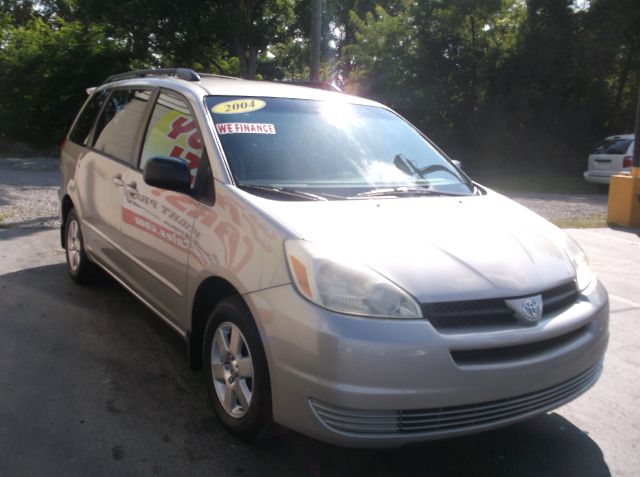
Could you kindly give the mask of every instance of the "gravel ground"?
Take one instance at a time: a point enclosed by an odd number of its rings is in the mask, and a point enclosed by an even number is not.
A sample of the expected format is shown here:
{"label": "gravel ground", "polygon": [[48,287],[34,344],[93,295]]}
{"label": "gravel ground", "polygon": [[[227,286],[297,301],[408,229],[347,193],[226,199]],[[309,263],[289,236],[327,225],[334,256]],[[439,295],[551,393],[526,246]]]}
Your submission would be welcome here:
{"label": "gravel ground", "polygon": [[[60,184],[60,175],[58,162],[56,158],[34,157],[32,158],[0,158],[0,227],[11,228],[55,228],[59,226],[57,190]],[[607,194],[583,194],[579,195],[534,193],[508,194],[515,200],[551,221],[568,226],[580,226],[581,222],[587,223],[601,221],[603,226],[606,215]]]}
{"label": "gravel ground", "polygon": [[60,224],[58,208],[58,190],[61,181],[58,160],[54,158],[39,157],[31,158],[0,158],[0,227],[7,228],[57,228]]}
{"label": "gravel ground", "polygon": [[599,218],[605,220],[607,212],[607,202],[608,196],[604,194],[559,194],[537,193],[513,193],[507,195],[521,204],[549,220],[556,223],[563,222],[590,220]]}

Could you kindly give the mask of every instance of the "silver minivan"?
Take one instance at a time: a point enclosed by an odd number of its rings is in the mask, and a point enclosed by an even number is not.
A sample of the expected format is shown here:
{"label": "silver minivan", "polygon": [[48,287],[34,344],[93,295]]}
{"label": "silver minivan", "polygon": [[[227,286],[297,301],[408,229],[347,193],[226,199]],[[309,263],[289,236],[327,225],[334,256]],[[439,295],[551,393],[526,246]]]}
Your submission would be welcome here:
{"label": "silver minivan", "polygon": [[331,443],[352,446],[392,446],[492,429],[547,412],[581,395],[598,380],[608,339],[608,297],[578,244],[557,228],[525,208],[469,179],[437,146],[389,108],[366,99],[305,87],[197,74],[187,69],[137,71],[112,77],[91,92],[62,146],[61,236],[71,277],[80,284],[90,283],[99,267],[114,278],[187,341],[191,367],[203,370],[213,407],[222,424],[245,440],[263,438],[282,426]]}

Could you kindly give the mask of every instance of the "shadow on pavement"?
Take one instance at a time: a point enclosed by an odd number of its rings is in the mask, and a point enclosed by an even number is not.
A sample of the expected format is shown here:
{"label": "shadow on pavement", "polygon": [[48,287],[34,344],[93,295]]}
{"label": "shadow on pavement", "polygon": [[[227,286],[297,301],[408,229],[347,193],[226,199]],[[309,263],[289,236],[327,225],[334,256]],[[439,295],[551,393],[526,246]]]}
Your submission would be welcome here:
{"label": "shadow on pavement", "polygon": [[60,161],[56,158],[40,157],[18,158],[6,158],[0,157],[0,185],[4,186],[29,187],[59,187],[61,178],[60,167]]}
{"label": "shadow on pavement", "polygon": [[636,236],[640,237],[640,228],[630,228],[614,225],[609,225],[609,228],[613,230],[623,232],[635,234]]}
{"label": "shadow on pavement", "polygon": [[106,475],[325,476],[386,476],[409,475],[450,476],[564,476],[568,475],[597,476],[610,475],[599,444],[558,414],[550,414],[498,431],[393,450],[358,450],[333,447],[290,432],[262,445],[247,445],[230,436],[212,415],[201,374],[189,371],[183,341],[118,285],[107,279],[92,287],[77,287],[67,276],[64,263],[28,269],[0,276],[0,390],[0,475]]}
{"label": "shadow on pavement", "polygon": [[552,413],[515,425],[494,431],[458,438],[432,442],[396,450],[354,450],[337,448],[301,437],[284,437],[285,442],[289,438],[288,446],[295,449],[299,459],[306,464],[309,474],[315,476],[341,476],[360,475],[373,477],[403,475],[452,476],[565,476],[571,475],[592,476],[605,476],[611,475],[599,446],[579,429],[558,414]]}
{"label": "shadow on pavement", "polygon": [[[18,222],[0,223],[0,230],[5,231],[0,236],[0,240],[7,240],[17,236],[22,236],[53,228],[47,224],[58,222],[59,223],[59,216],[45,216]],[[59,225],[56,228],[59,229]]]}

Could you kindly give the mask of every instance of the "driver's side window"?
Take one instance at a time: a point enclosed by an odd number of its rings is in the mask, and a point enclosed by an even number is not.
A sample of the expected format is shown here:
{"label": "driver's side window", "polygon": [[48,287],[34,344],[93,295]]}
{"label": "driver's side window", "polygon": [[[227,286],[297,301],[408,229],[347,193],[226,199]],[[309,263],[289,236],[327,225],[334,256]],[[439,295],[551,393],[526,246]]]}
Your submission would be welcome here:
{"label": "driver's side window", "polygon": [[145,162],[152,157],[159,156],[169,156],[183,159],[188,163],[192,178],[192,185],[204,153],[202,138],[196,122],[186,101],[180,97],[166,92],[159,93],[149,124],[139,165],[139,169],[144,169]]}

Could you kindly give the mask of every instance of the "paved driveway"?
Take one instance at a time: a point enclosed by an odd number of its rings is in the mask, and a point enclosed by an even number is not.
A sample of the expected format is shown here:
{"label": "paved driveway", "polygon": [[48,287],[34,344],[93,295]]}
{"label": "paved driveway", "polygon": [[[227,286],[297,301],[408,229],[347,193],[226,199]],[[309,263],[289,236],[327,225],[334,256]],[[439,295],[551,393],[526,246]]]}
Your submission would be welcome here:
{"label": "paved driveway", "polygon": [[67,278],[56,230],[0,229],[0,476],[210,475],[215,476],[321,476],[471,475],[566,476],[637,475],[640,468],[640,351],[640,239],[636,233],[598,229],[569,231],[585,246],[595,268],[611,293],[611,342],[603,375],[596,387],[575,402],[545,416],[498,431],[392,451],[351,450],[332,447],[289,432],[264,446],[245,445],[226,433],[211,413],[200,374],[189,371],[182,342],[127,293],[111,281],[89,288],[77,287]]}

